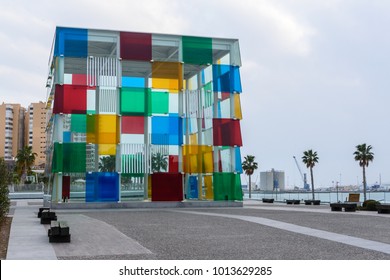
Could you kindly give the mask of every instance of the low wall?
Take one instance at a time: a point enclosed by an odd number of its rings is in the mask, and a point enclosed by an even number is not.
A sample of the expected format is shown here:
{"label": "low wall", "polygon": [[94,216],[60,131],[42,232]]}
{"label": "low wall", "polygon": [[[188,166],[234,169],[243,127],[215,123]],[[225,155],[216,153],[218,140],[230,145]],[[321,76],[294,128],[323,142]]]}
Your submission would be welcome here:
{"label": "low wall", "polygon": [[130,202],[102,202],[96,203],[88,202],[90,203],[81,202],[57,203],[51,202],[50,208],[55,209],[108,209],[131,208],[190,208],[213,207],[243,207],[243,201],[193,201],[167,202],[136,201]]}

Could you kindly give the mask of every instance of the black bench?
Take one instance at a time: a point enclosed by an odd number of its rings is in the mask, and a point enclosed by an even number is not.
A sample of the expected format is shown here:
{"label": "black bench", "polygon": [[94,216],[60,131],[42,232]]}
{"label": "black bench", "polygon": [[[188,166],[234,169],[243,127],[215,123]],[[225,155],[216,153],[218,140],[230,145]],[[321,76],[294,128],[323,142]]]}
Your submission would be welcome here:
{"label": "black bench", "polygon": [[48,207],[40,207],[37,215],[38,218],[41,218],[42,212],[42,211],[46,210],[50,210],[50,208]]}
{"label": "black bench", "polygon": [[274,199],[272,198],[262,198],[262,202],[265,203],[273,203],[274,201]]}
{"label": "black bench", "polygon": [[376,205],[378,213],[381,214],[390,214],[390,204],[380,204]]}
{"label": "black bench", "polygon": [[304,203],[305,201],[305,205],[320,205],[320,202],[322,201],[318,200],[305,200]]}
{"label": "black bench", "polygon": [[69,227],[66,221],[51,221],[51,225],[49,230],[48,228],[48,232],[49,242],[52,243],[57,243],[70,242],[70,232]]}
{"label": "black bench", "polygon": [[286,200],[286,204],[300,204],[300,200],[296,200],[295,199],[291,200]]}
{"label": "black bench", "polygon": [[346,202],[342,203],[330,203],[331,211],[342,211],[342,208],[344,208],[345,212],[355,212],[357,208],[357,203]]}
{"label": "black bench", "polygon": [[56,213],[49,210],[43,210],[41,214],[41,219],[40,223],[43,224],[50,224],[51,222],[52,221],[56,221],[57,219]]}

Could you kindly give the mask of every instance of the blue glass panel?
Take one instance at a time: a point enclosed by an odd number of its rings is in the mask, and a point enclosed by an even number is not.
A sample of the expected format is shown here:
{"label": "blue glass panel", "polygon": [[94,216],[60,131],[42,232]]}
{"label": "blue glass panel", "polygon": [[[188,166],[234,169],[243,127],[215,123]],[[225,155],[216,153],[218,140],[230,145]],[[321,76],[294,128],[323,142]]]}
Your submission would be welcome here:
{"label": "blue glass panel", "polygon": [[183,136],[182,119],[176,114],[171,114],[168,116],[156,116],[152,117],[152,144],[163,145],[181,145],[183,142]]}
{"label": "blue glass panel", "polygon": [[97,180],[96,175],[98,173],[86,173],[86,202],[92,202],[96,201],[96,192],[95,181]]}
{"label": "blue glass panel", "polygon": [[67,131],[63,132],[63,142],[66,143],[70,143],[71,141],[71,132]]}
{"label": "blue glass panel", "polygon": [[188,198],[198,198],[198,180],[196,176],[190,176],[189,179],[189,187]]}
{"label": "blue glass panel", "polygon": [[220,92],[231,92],[229,93],[238,92],[238,93],[242,92],[240,74],[238,66],[225,65],[221,65],[213,65],[213,90]]}
{"label": "blue glass panel", "polygon": [[241,158],[240,147],[236,147],[235,150],[235,171],[238,173],[243,173],[242,165],[241,160]]}
{"label": "blue glass panel", "polygon": [[214,91],[225,92],[230,92],[230,79],[229,75],[230,69],[230,65],[221,65],[217,64],[219,65],[213,65],[213,89]]}
{"label": "blue glass panel", "polygon": [[57,27],[56,30],[56,34],[54,52],[54,56],[60,56],[62,55],[66,57],[88,57],[88,30],[86,29],[69,28]]}
{"label": "blue glass panel", "polygon": [[241,93],[242,91],[241,81],[239,67],[237,66],[232,66],[231,69],[232,67],[233,77],[233,83],[232,88],[233,92]]}
{"label": "blue glass panel", "polygon": [[122,77],[122,87],[127,87],[144,88],[145,86],[145,79],[141,77]]}
{"label": "blue glass panel", "polygon": [[117,173],[101,172],[96,172],[92,173],[86,173],[86,202],[98,202],[115,201],[119,201],[119,176]]}

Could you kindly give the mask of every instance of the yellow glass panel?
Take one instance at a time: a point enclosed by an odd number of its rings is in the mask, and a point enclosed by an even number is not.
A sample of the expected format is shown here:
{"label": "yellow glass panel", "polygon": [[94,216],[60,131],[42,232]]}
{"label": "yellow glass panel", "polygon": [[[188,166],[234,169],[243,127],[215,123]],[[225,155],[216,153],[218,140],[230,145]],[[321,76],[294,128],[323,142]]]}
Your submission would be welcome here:
{"label": "yellow glass panel", "polygon": [[116,133],[100,133],[99,131],[98,136],[98,144],[117,144],[118,141],[117,140]]}
{"label": "yellow glass panel", "polygon": [[86,137],[86,142],[89,143],[96,143],[95,140],[95,133],[93,133],[87,132]]}
{"label": "yellow glass panel", "polygon": [[185,170],[185,172],[192,173],[197,173],[201,172],[198,170],[200,169],[198,163],[198,159],[197,155],[189,155],[188,158],[190,164],[189,165],[189,169],[187,170]]}
{"label": "yellow glass panel", "polygon": [[213,171],[213,153],[211,148],[211,151],[204,152],[203,155],[203,173],[212,173]]}
{"label": "yellow glass panel", "polygon": [[205,194],[205,199],[213,200],[214,198],[212,182],[212,177],[211,175],[209,176],[204,176]]}
{"label": "yellow glass panel", "polygon": [[234,115],[236,119],[240,119],[241,121],[242,117],[241,105],[240,98],[240,94],[234,94]]}
{"label": "yellow glass panel", "polygon": [[179,81],[175,79],[159,79],[153,78],[152,81],[152,88],[155,89],[165,89],[169,90],[170,93],[178,93],[182,88],[182,83],[179,83]]}
{"label": "yellow glass panel", "polygon": [[116,125],[117,121],[116,118],[118,118],[114,115],[97,115],[98,119],[98,129],[99,133],[116,133]]}
{"label": "yellow glass panel", "polygon": [[117,116],[113,115],[96,115],[97,119],[97,143],[100,144],[117,144],[119,141],[118,137],[117,128],[118,123]]}
{"label": "yellow glass panel", "polygon": [[213,154],[211,146],[199,145],[183,145],[183,166],[184,172],[189,173],[213,173]]}
{"label": "yellow glass panel", "polygon": [[183,67],[181,63],[173,62],[153,62],[152,67],[152,88],[167,89],[171,92],[177,92],[183,88],[183,74],[182,67]]}
{"label": "yellow glass panel", "polygon": [[98,154],[101,155],[116,155],[116,144],[99,144],[98,147]]}

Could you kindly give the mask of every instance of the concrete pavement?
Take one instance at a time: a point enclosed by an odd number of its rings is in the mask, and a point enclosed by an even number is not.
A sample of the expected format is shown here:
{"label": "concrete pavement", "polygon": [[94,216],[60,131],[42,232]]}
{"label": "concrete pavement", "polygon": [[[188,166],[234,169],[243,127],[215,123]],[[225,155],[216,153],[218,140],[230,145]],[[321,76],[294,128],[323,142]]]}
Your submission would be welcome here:
{"label": "concrete pavement", "polygon": [[294,259],[390,259],[390,215],[369,212],[341,213],[331,212],[328,205],[314,206],[275,204],[266,204],[253,200],[245,201],[242,208],[202,208],[126,209],[55,209],[59,220],[66,220],[70,226],[71,236],[71,243],[49,243],[47,233],[48,225],[41,225],[37,215],[38,209],[42,204],[42,200],[14,200],[12,208],[13,217],[7,259],[26,259],[35,260],[58,259],[273,259],[287,260]]}

